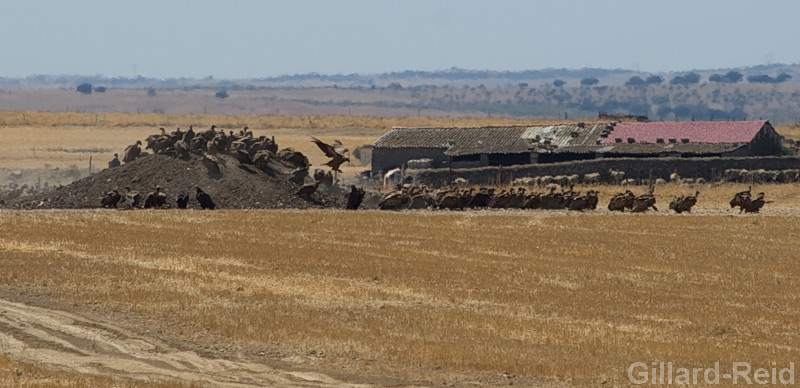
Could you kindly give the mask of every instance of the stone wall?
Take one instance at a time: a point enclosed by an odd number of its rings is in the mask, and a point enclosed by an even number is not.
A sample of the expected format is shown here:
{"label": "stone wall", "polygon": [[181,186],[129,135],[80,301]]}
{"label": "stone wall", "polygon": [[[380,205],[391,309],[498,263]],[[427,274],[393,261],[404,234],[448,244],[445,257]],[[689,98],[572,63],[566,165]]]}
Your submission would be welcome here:
{"label": "stone wall", "polygon": [[486,185],[507,184],[517,178],[541,176],[569,175],[578,174],[582,177],[588,173],[600,173],[602,181],[611,182],[610,170],[625,171],[625,178],[646,179],[652,175],[653,179],[660,178],[667,180],[673,171],[685,178],[703,178],[707,180],[720,180],[726,169],[775,170],[796,169],[800,168],[800,157],[790,157],[769,156],[764,157],[669,158],[609,158],[568,162],[504,167],[487,167],[467,169],[455,169],[451,172],[447,169],[407,170],[405,175],[414,177],[414,182],[436,187],[444,185],[458,177],[467,179],[471,184]]}

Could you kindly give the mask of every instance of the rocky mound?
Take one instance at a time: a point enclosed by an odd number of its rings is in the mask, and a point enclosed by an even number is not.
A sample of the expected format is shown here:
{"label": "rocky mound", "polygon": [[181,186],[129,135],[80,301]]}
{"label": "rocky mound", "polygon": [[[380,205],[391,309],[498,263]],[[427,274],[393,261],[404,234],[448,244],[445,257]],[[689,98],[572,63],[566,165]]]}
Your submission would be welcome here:
{"label": "rocky mound", "polygon": [[[220,154],[216,156],[219,171],[213,171],[204,165],[202,156],[192,154],[183,159],[161,154],[153,154],[138,158],[120,166],[105,169],[68,185],[42,193],[17,199],[6,204],[7,208],[38,209],[56,208],[65,209],[101,207],[101,199],[109,190],[116,189],[124,195],[126,187],[141,193],[143,197],[160,185],[167,196],[172,207],[176,207],[175,198],[179,193],[187,193],[191,197],[188,208],[200,209],[199,203],[194,199],[195,187],[199,187],[211,196],[219,209],[278,208],[295,208],[344,207],[342,195],[327,196],[318,191],[307,200],[297,196],[296,192],[301,186],[290,181],[288,175],[270,174],[250,164],[242,164],[231,156]],[[119,208],[124,208],[122,200]]]}

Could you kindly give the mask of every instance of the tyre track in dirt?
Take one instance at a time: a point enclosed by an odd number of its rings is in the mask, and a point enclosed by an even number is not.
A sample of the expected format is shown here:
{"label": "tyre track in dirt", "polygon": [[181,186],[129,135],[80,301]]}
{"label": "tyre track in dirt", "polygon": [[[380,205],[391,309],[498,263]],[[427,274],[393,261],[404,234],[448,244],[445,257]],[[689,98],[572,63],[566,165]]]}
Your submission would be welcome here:
{"label": "tyre track in dirt", "polygon": [[109,375],[137,380],[147,380],[162,379],[201,383],[216,387],[244,387],[265,386],[293,388],[298,387],[365,387],[369,386],[342,382],[324,374],[282,370],[260,363],[203,357],[195,352],[178,349],[156,338],[146,337],[109,322],[97,322],[66,311],[49,309],[0,299],[0,353],[18,360],[48,367],[95,375]]}

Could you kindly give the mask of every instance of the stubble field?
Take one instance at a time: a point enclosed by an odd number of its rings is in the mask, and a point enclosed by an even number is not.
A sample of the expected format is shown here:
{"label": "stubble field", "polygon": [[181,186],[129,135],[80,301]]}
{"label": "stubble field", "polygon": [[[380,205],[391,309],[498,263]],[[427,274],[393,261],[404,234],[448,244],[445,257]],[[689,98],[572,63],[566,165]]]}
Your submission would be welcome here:
{"label": "stubble field", "polygon": [[[738,215],[726,202],[742,185],[683,187],[670,185],[655,189],[662,212],[644,215],[531,211],[430,212],[261,211],[0,211],[0,386],[180,387],[185,386],[445,386],[628,386],[627,369],[632,362],[666,361],[689,368],[744,361],[756,367],[787,364],[800,356],[798,268],[800,191],[797,185],[758,186],[771,200],[760,215]],[[671,195],[692,193],[701,190],[695,214],[673,215],[664,211]],[[125,128],[90,131],[91,138],[112,144]],[[619,188],[601,186],[601,206]],[[298,144],[325,131],[296,133]],[[376,134],[353,134],[366,140]]]}
{"label": "stubble field", "polygon": [[[325,373],[347,381],[378,384],[463,385],[508,384],[507,371],[519,385],[626,385],[626,369],[632,362],[672,361],[687,368],[746,361],[755,365],[786,364],[796,358],[800,344],[796,256],[800,246],[796,217],[596,214],[550,214],[542,212],[405,213],[324,211],[256,211],[182,212],[170,210],[131,212],[105,211],[0,212],[1,284],[8,298],[91,316],[146,331],[174,348],[219,358]],[[28,341],[28,351],[19,351],[4,338],[0,350],[21,361],[82,372],[142,379],[147,373],[115,366],[113,356],[102,366],[82,348],[75,349],[54,327],[49,340]],[[168,367],[153,364],[152,377],[204,382],[203,376],[170,374]],[[63,352],[62,357],[40,358],[39,348]],[[4,328],[14,325],[13,320],[0,315]],[[9,334],[24,343],[28,336]],[[30,327],[39,325],[32,313]]]}

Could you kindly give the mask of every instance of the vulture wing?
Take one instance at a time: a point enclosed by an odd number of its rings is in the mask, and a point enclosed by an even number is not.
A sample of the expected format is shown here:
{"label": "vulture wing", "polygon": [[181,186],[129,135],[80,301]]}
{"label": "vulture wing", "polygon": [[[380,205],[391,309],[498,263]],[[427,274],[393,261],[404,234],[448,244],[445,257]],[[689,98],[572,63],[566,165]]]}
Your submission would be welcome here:
{"label": "vulture wing", "polygon": [[336,139],[334,144],[333,147],[336,152],[343,155],[350,151],[349,150],[346,146],[344,146],[340,140]]}
{"label": "vulture wing", "polygon": [[334,158],[337,154],[337,153],[334,147],[317,139],[313,137],[312,136],[312,141],[324,152],[327,157]]}

